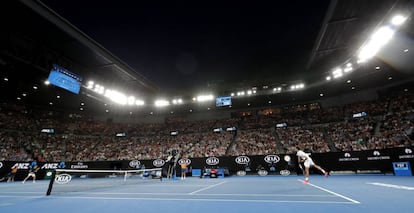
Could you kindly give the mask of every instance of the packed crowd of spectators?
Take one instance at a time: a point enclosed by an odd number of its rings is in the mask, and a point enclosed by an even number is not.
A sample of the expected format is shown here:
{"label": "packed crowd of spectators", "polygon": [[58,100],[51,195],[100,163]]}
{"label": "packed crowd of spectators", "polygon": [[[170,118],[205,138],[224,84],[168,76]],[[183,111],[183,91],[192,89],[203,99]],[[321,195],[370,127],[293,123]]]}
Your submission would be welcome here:
{"label": "packed crowd of spectators", "polygon": [[[163,123],[144,124],[140,123],[118,123],[92,120],[94,118],[60,112],[40,111],[32,111],[20,106],[0,106],[0,160],[16,160],[23,161],[35,158],[40,161],[87,161],[110,160],[147,159],[164,158],[170,150],[178,150],[186,157],[201,157],[231,155],[257,155],[272,154],[283,149],[284,153],[293,153],[296,147],[300,147],[309,151],[317,153],[335,151],[352,151],[398,147],[413,146],[414,95],[410,93],[405,94],[375,101],[357,103],[334,107],[322,108],[317,104],[297,105],[259,111],[255,114],[219,120],[193,121],[187,121],[183,119],[171,119]],[[353,114],[366,111],[367,115],[357,118],[353,118]],[[41,133],[43,129],[55,129],[55,134]],[[287,127],[275,128],[277,123],[287,123]],[[116,137],[117,133],[125,133],[124,137]],[[226,131],[234,127],[233,131]]]}
{"label": "packed crowd of spectators", "polygon": [[244,130],[238,131],[236,139],[234,144],[229,150],[228,155],[236,156],[243,155],[256,155],[275,154],[276,150],[276,146],[275,139],[272,133],[270,127],[265,129]]}
{"label": "packed crowd of spectators", "polygon": [[316,153],[330,152],[330,149],[322,131],[319,127],[307,127],[295,126],[297,127],[278,128],[276,131],[279,137],[281,143],[286,153],[295,153],[297,148],[311,152]]}

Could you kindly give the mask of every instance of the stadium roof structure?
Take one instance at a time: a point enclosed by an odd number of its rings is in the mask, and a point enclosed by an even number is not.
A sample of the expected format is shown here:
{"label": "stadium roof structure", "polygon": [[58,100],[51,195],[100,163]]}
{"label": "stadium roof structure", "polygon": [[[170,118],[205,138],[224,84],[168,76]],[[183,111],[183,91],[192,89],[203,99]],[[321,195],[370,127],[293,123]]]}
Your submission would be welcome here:
{"label": "stadium roof structure", "polygon": [[[4,97],[9,96],[15,98],[24,93],[29,93],[35,84],[40,88],[48,76],[53,64],[58,64],[86,79],[96,79],[108,85],[123,85],[125,90],[138,91],[144,95],[156,94],[158,87],[153,83],[120,59],[62,17],[39,1],[23,1],[9,1],[3,2],[1,17],[2,29],[2,40],[1,57],[2,75],[11,79],[8,83],[17,86],[1,93],[8,93]],[[37,104],[48,104],[53,98],[49,95],[38,95],[33,99],[29,99],[34,96],[26,94],[30,102]],[[71,100],[67,100],[65,104],[70,105]],[[59,94],[53,93],[54,98]],[[67,95],[74,98],[74,95]]]}
{"label": "stadium roof structure", "polygon": [[[47,79],[52,64],[58,64],[86,79],[93,79],[111,87],[122,87],[123,91],[133,93],[148,99],[167,94],[172,97],[179,95],[188,99],[192,98],[193,88],[181,88],[175,91],[186,92],[186,94],[173,94],[163,91],[163,85],[155,84],[156,80],[145,77],[142,71],[131,66],[132,61],[126,61],[107,50],[105,47],[83,32],[70,22],[40,1],[19,0],[3,2],[1,9],[1,20],[3,32],[0,38],[0,60],[2,99],[14,100],[18,99],[26,104],[61,108],[78,109],[82,103],[88,106],[99,105],[99,110],[107,110],[106,99],[83,88],[80,96],[58,89],[51,89],[41,83]],[[288,76],[278,76],[277,71],[272,78],[250,79],[239,81],[238,77],[231,81],[217,81],[216,85],[203,89],[215,89],[216,95],[224,95],[241,90],[247,90],[255,87],[260,95],[238,99],[234,103],[234,108],[250,106],[268,106],[270,102],[274,105],[309,101],[375,87],[399,84],[413,79],[414,61],[410,60],[414,55],[413,40],[414,21],[410,18],[404,26],[400,28],[393,44],[388,46],[373,59],[359,66],[356,70],[345,77],[328,82],[324,79],[335,68],[351,62],[356,65],[355,58],[359,49],[367,40],[372,32],[385,22],[395,13],[401,12],[412,15],[413,9],[412,1],[406,0],[331,0],[320,23],[311,27],[317,27],[319,31],[315,38],[312,50],[304,63],[303,70],[292,71]],[[306,89],[298,91],[288,91],[291,84],[306,83]],[[270,89],[281,86],[288,92],[275,93]],[[235,75],[229,71],[228,76]],[[299,28],[304,26],[293,26]],[[254,75],[255,71],[249,74]]]}

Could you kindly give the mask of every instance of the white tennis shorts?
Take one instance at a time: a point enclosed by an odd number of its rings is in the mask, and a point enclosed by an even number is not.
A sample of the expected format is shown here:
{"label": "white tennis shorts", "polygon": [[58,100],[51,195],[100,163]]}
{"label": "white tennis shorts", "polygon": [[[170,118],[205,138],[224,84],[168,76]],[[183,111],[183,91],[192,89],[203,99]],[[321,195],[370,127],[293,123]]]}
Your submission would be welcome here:
{"label": "white tennis shorts", "polygon": [[305,159],[304,166],[308,168],[315,165],[313,161],[309,156],[306,161]]}

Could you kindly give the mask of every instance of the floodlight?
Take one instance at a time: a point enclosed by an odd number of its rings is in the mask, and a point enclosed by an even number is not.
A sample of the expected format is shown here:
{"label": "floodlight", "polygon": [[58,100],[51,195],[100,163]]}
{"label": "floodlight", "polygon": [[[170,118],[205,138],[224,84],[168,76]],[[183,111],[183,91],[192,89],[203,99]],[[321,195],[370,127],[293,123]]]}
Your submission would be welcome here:
{"label": "floodlight", "polygon": [[199,95],[201,96],[197,96],[197,101],[200,102],[210,101],[214,99],[213,95]]}
{"label": "floodlight", "polygon": [[347,73],[353,70],[353,68],[351,67],[346,67],[344,70],[345,73]]}
{"label": "floodlight", "polygon": [[97,92],[102,95],[103,93],[104,95],[105,89],[102,85]]}
{"label": "floodlight", "polygon": [[343,76],[342,69],[340,68],[335,69],[332,73],[333,74],[333,78],[338,78],[342,76]]}
{"label": "floodlight", "polygon": [[365,59],[358,59],[357,62],[359,64],[363,63],[367,60]]}
{"label": "floodlight", "polygon": [[142,106],[146,103],[144,101],[140,100],[136,100],[135,103],[137,106]]}
{"label": "floodlight", "polygon": [[104,94],[104,96],[109,98],[111,96],[112,92],[112,90],[108,89],[107,88]]}
{"label": "floodlight", "polygon": [[391,23],[395,26],[399,26],[403,24],[406,20],[407,18],[401,15],[397,15],[395,16],[391,19]]}
{"label": "floodlight", "polygon": [[[47,80],[45,80],[44,83],[45,85],[49,85],[51,83]],[[9,80],[6,78],[4,79],[7,81]],[[7,80],[6,80],[6,79],[7,79]]]}
{"label": "floodlight", "polygon": [[169,101],[165,100],[156,100],[155,102],[155,106],[158,107],[162,107],[170,105]]}
{"label": "floodlight", "polygon": [[111,91],[110,95],[109,93],[109,98],[116,103],[123,105],[124,105],[128,103],[128,98],[123,94],[119,92],[115,91]]}
{"label": "floodlight", "polygon": [[135,102],[135,97],[134,96],[130,96],[128,99],[128,105],[133,105]]}
{"label": "floodlight", "polygon": [[182,99],[174,99],[173,98],[172,103],[176,105],[177,104],[181,104],[182,103]]}
{"label": "floodlight", "polygon": [[93,81],[89,81],[88,84],[87,88],[90,89],[92,89],[94,85],[94,82]]}
{"label": "floodlight", "polygon": [[326,79],[328,81],[332,80],[331,79],[331,76],[327,76]]}
{"label": "floodlight", "polygon": [[363,60],[371,58],[376,55],[376,54],[381,48],[383,46],[393,37],[395,31],[386,25],[385,27],[382,27],[375,32],[371,37],[367,44],[364,45],[358,55],[358,58]]}

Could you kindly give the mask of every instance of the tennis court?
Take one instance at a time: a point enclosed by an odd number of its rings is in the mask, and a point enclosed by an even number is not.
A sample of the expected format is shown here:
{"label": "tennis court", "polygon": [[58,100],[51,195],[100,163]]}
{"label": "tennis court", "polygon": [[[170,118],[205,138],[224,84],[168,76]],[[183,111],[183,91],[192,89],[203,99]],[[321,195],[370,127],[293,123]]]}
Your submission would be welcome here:
{"label": "tennis court", "polygon": [[[45,196],[49,181],[28,182],[0,183],[0,212],[24,212],[34,210],[38,212],[166,212],[196,212],[200,213],[209,212],[289,212],[306,210],[312,212],[326,212],[330,211],[339,212],[412,212],[414,208],[414,182],[412,177],[403,177],[376,175],[348,176],[332,176],[327,178],[320,176],[311,176],[311,183],[306,185],[302,183],[301,176],[269,176],[263,177],[253,176],[210,179],[188,178],[184,180],[143,180],[133,185],[117,185],[102,188],[82,190],[64,193],[54,193],[50,196]],[[90,180],[93,185],[94,180]]]}

